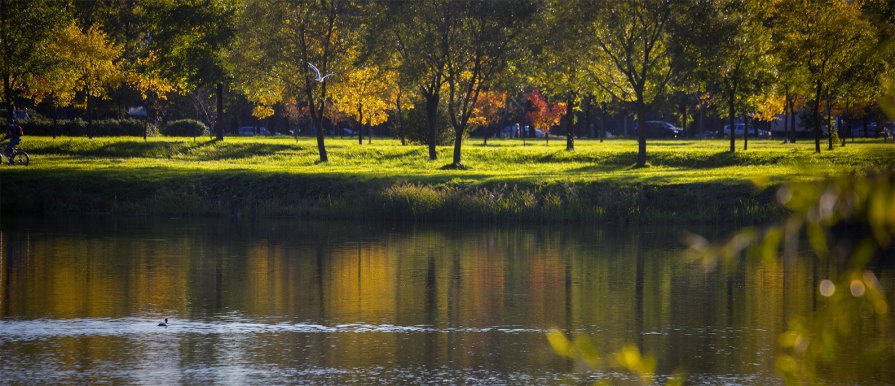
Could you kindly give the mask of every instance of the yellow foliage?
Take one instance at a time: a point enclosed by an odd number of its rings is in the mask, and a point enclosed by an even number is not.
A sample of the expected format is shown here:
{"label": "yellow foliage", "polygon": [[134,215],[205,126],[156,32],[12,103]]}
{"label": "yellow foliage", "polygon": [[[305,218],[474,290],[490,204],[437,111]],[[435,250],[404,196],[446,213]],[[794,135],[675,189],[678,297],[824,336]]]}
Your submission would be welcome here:
{"label": "yellow foliage", "polygon": [[375,66],[366,66],[355,69],[344,75],[344,81],[333,86],[332,97],[334,106],[337,110],[349,115],[361,124],[374,126],[386,122],[388,118],[387,111],[392,108],[397,90],[397,73]]}
{"label": "yellow foliage", "polygon": [[138,59],[134,70],[128,72],[126,76],[127,82],[133,86],[140,92],[143,99],[147,99],[151,95],[155,95],[158,99],[163,100],[167,99],[167,94],[177,91],[177,87],[168,79],[160,73],[159,63],[159,59],[154,51],[150,51],[146,57]]}
{"label": "yellow foliage", "polygon": [[85,32],[74,21],[56,34],[48,47],[48,53],[57,60],[58,65],[52,68],[33,91],[36,100],[52,96],[57,102],[67,104],[73,102],[76,92],[81,92],[90,97],[105,97],[108,88],[125,78],[124,73],[117,62],[123,50],[123,46],[116,44],[108,39],[100,24],[93,24]]}
{"label": "yellow foliage", "polygon": [[755,107],[755,112],[753,118],[762,121],[769,122],[774,120],[776,116],[783,113],[786,100],[785,96],[781,95],[761,95],[750,98],[749,103]]}
{"label": "yellow foliage", "polygon": [[269,117],[273,115],[275,111],[271,106],[263,105],[258,105],[253,108],[252,113],[253,116],[259,119],[263,119]]}

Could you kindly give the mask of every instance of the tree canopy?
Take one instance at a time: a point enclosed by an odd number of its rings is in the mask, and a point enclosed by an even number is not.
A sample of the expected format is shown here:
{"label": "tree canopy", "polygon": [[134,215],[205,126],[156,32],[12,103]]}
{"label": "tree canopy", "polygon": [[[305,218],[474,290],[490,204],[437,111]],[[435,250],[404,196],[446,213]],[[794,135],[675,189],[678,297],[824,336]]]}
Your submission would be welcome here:
{"label": "tree canopy", "polygon": [[[463,140],[477,129],[493,133],[493,126],[518,124],[530,111],[523,93],[538,88],[543,99],[566,106],[562,119],[540,124],[544,132],[561,123],[567,136],[567,150],[573,150],[578,116],[582,113],[593,133],[592,109],[603,111],[602,131],[609,125],[627,134],[628,116],[633,115],[639,128],[647,120],[676,121],[685,128],[698,111],[700,130],[719,130],[725,118],[732,135],[740,118],[764,122],[785,121],[788,139],[795,139],[796,118],[812,131],[818,153],[822,135],[830,140],[860,120],[879,120],[883,113],[894,115],[895,12],[890,2],[878,0],[682,0],[535,1],[521,0],[406,1],[294,0],[273,2],[257,0],[125,0],[81,1],[3,0],[0,4],[0,72],[7,117],[18,107],[49,103],[54,110],[79,106],[89,121],[93,108],[107,106],[101,114],[124,115],[127,106],[142,105],[152,110],[151,119],[197,118],[214,127],[222,140],[225,125],[234,131],[240,120],[301,122],[317,137],[320,160],[327,161],[325,135],[344,119],[404,138],[418,126],[430,159],[437,159],[436,145],[454,142],[453,165],[461,166]],[[639,167],[646,165],[646,130],[637,130]],[[195,116],[183,116],[187,99],[195,103]],[[311,65],[323,74],[334,74],[319,80]]]}

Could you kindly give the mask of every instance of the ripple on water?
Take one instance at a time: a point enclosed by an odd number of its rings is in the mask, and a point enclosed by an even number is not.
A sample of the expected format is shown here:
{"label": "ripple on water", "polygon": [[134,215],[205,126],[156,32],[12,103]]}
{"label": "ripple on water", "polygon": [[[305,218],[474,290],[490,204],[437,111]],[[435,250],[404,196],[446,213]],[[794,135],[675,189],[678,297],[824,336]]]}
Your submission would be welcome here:
{"label": "ripple on water", "polygon": [[78,318],[69,319],[0,320],[0,342],[7,342],[58,337],[99,336],[123,336],[155,334],[162,332],[178,334],[246,334],[274,333],[384,333],[405,334],[428,333],[499,333],[508,334],[545,333],[546,329],[526,328],[515,326],[464,327],[438,327],[427,325],[412,325],[404,326],[389,324],[348,323],[329,325],[310,323],[261,323],[231,318],[219,321],[198,321],[170,319],[168,328],[157,326],[159,320],[143,318]]}

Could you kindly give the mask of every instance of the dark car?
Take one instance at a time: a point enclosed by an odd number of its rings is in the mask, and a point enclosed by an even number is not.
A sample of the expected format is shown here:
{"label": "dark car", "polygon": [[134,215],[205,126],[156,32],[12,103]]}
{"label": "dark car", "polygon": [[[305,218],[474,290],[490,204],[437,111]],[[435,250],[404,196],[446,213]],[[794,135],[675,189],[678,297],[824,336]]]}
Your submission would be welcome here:
{"label": "dark car", "polygon": [[[677,127],[670,123],[662,121],[645,121],[645,136],[655,138],[678,138],[684,135],[683,129]],[[634,133],[639,135],[639,128],[635,126]]]}

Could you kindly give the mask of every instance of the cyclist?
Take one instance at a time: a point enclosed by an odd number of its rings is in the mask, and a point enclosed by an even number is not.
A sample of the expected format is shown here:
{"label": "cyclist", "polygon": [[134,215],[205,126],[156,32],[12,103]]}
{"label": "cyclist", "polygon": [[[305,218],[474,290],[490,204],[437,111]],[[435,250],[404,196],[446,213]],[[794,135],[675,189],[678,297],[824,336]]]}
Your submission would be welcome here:
{"label": "cyclist", "polygon": [[23,131],[22,127],[17,124],[15,119],[12,119],[7,126],[7,130],[4,136],[0,141],[4,140],[9,139],[4,153],[8,156],[9,164],[13,164],[12,155],[13,148],[18,145],[21,141],[21,136],[23,136]]}

